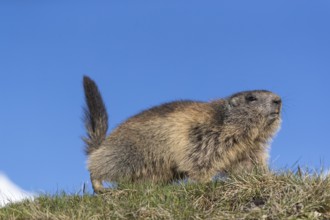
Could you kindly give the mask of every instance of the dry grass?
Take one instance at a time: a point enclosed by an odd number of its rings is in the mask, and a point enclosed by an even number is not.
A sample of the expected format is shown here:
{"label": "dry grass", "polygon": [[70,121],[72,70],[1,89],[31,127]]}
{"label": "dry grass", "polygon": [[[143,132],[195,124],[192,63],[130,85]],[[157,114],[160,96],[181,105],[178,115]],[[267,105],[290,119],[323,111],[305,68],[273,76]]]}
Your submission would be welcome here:
{"label": "dry grass", "polygon": [[137,185],[129,184],[122,185],[108,194],[100,196],[86,195],[82,196],[61,194],[53,196],[42,196],[32,202],[27,201],[20,204],[13,204],[4,208],[0,209],[0,219],[102,219],[330,219],[330,177],[323,177],[317,174],[297,174],[287,171],[275,174],[264,174],[256,173],[230,177],[224,181],[218,181],[207,184],[175,184],[163,186],[148,184]]}

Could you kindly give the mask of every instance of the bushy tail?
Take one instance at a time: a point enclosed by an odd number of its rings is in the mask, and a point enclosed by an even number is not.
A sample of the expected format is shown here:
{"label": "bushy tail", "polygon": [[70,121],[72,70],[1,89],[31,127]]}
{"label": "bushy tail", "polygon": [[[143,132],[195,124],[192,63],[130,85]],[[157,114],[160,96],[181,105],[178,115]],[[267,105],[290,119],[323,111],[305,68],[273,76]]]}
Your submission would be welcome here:
{"label": "bushy tail", "polygon": [[87,137],[83,138],[86,144],[85,153],[89,154],[98,148],[105,139],[108,128],[108,117],[106,109],[100,93],[97,86],[93,80],[86,76],[84,76],[83,81],[84,90],[85,94],[86,105],[87,105],[84,109],[84,119],[85,126],[87,130]]}

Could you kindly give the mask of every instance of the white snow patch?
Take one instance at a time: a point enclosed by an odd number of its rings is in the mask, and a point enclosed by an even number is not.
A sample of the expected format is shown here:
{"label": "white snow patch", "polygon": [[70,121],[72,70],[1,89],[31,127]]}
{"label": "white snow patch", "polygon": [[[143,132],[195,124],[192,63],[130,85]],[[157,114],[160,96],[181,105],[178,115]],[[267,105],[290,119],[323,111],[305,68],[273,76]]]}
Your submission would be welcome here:
{"label": "white snow patch", "polygon": [[19,202],[24,200],[27,199],[33,200],[33,199],[35,195],[32,193],[25,191],[10,181],[7,177],[7,176],[0,172],[0,208],[3,207],[8,204],[11,203]]}

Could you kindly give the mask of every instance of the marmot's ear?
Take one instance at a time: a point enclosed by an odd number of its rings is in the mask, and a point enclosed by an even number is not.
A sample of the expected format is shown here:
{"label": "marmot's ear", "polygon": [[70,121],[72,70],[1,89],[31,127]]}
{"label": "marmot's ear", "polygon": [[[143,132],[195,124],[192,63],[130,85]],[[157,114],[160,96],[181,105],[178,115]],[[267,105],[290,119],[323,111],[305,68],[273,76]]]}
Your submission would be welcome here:
{"label": "marmot's ear", "polygon": [[229,102],[230,106],[235,107],[237,107],[238,106],[240,102],[239,101],[239,97],[234,97],[230,99]]}

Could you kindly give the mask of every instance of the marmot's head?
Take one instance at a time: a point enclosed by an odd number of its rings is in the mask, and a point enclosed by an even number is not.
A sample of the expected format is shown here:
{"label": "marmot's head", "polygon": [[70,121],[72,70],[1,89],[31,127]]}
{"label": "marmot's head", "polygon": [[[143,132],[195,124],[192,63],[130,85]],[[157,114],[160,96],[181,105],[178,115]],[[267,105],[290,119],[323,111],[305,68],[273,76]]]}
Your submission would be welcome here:
{"label": "marmot's head", "polygon": [[281,98],[277,95],[269,91],[263,90],[256,90],[252,91],[248,91],[237,93],[229,97],[228,99],[231,110],[232,109],[242,110],[243,112],[252,113],[252,112],[257,113],[258,117],[263,117],[268,122],[267,124],[269,125],[274,123],[279,125],[282,103]]}

